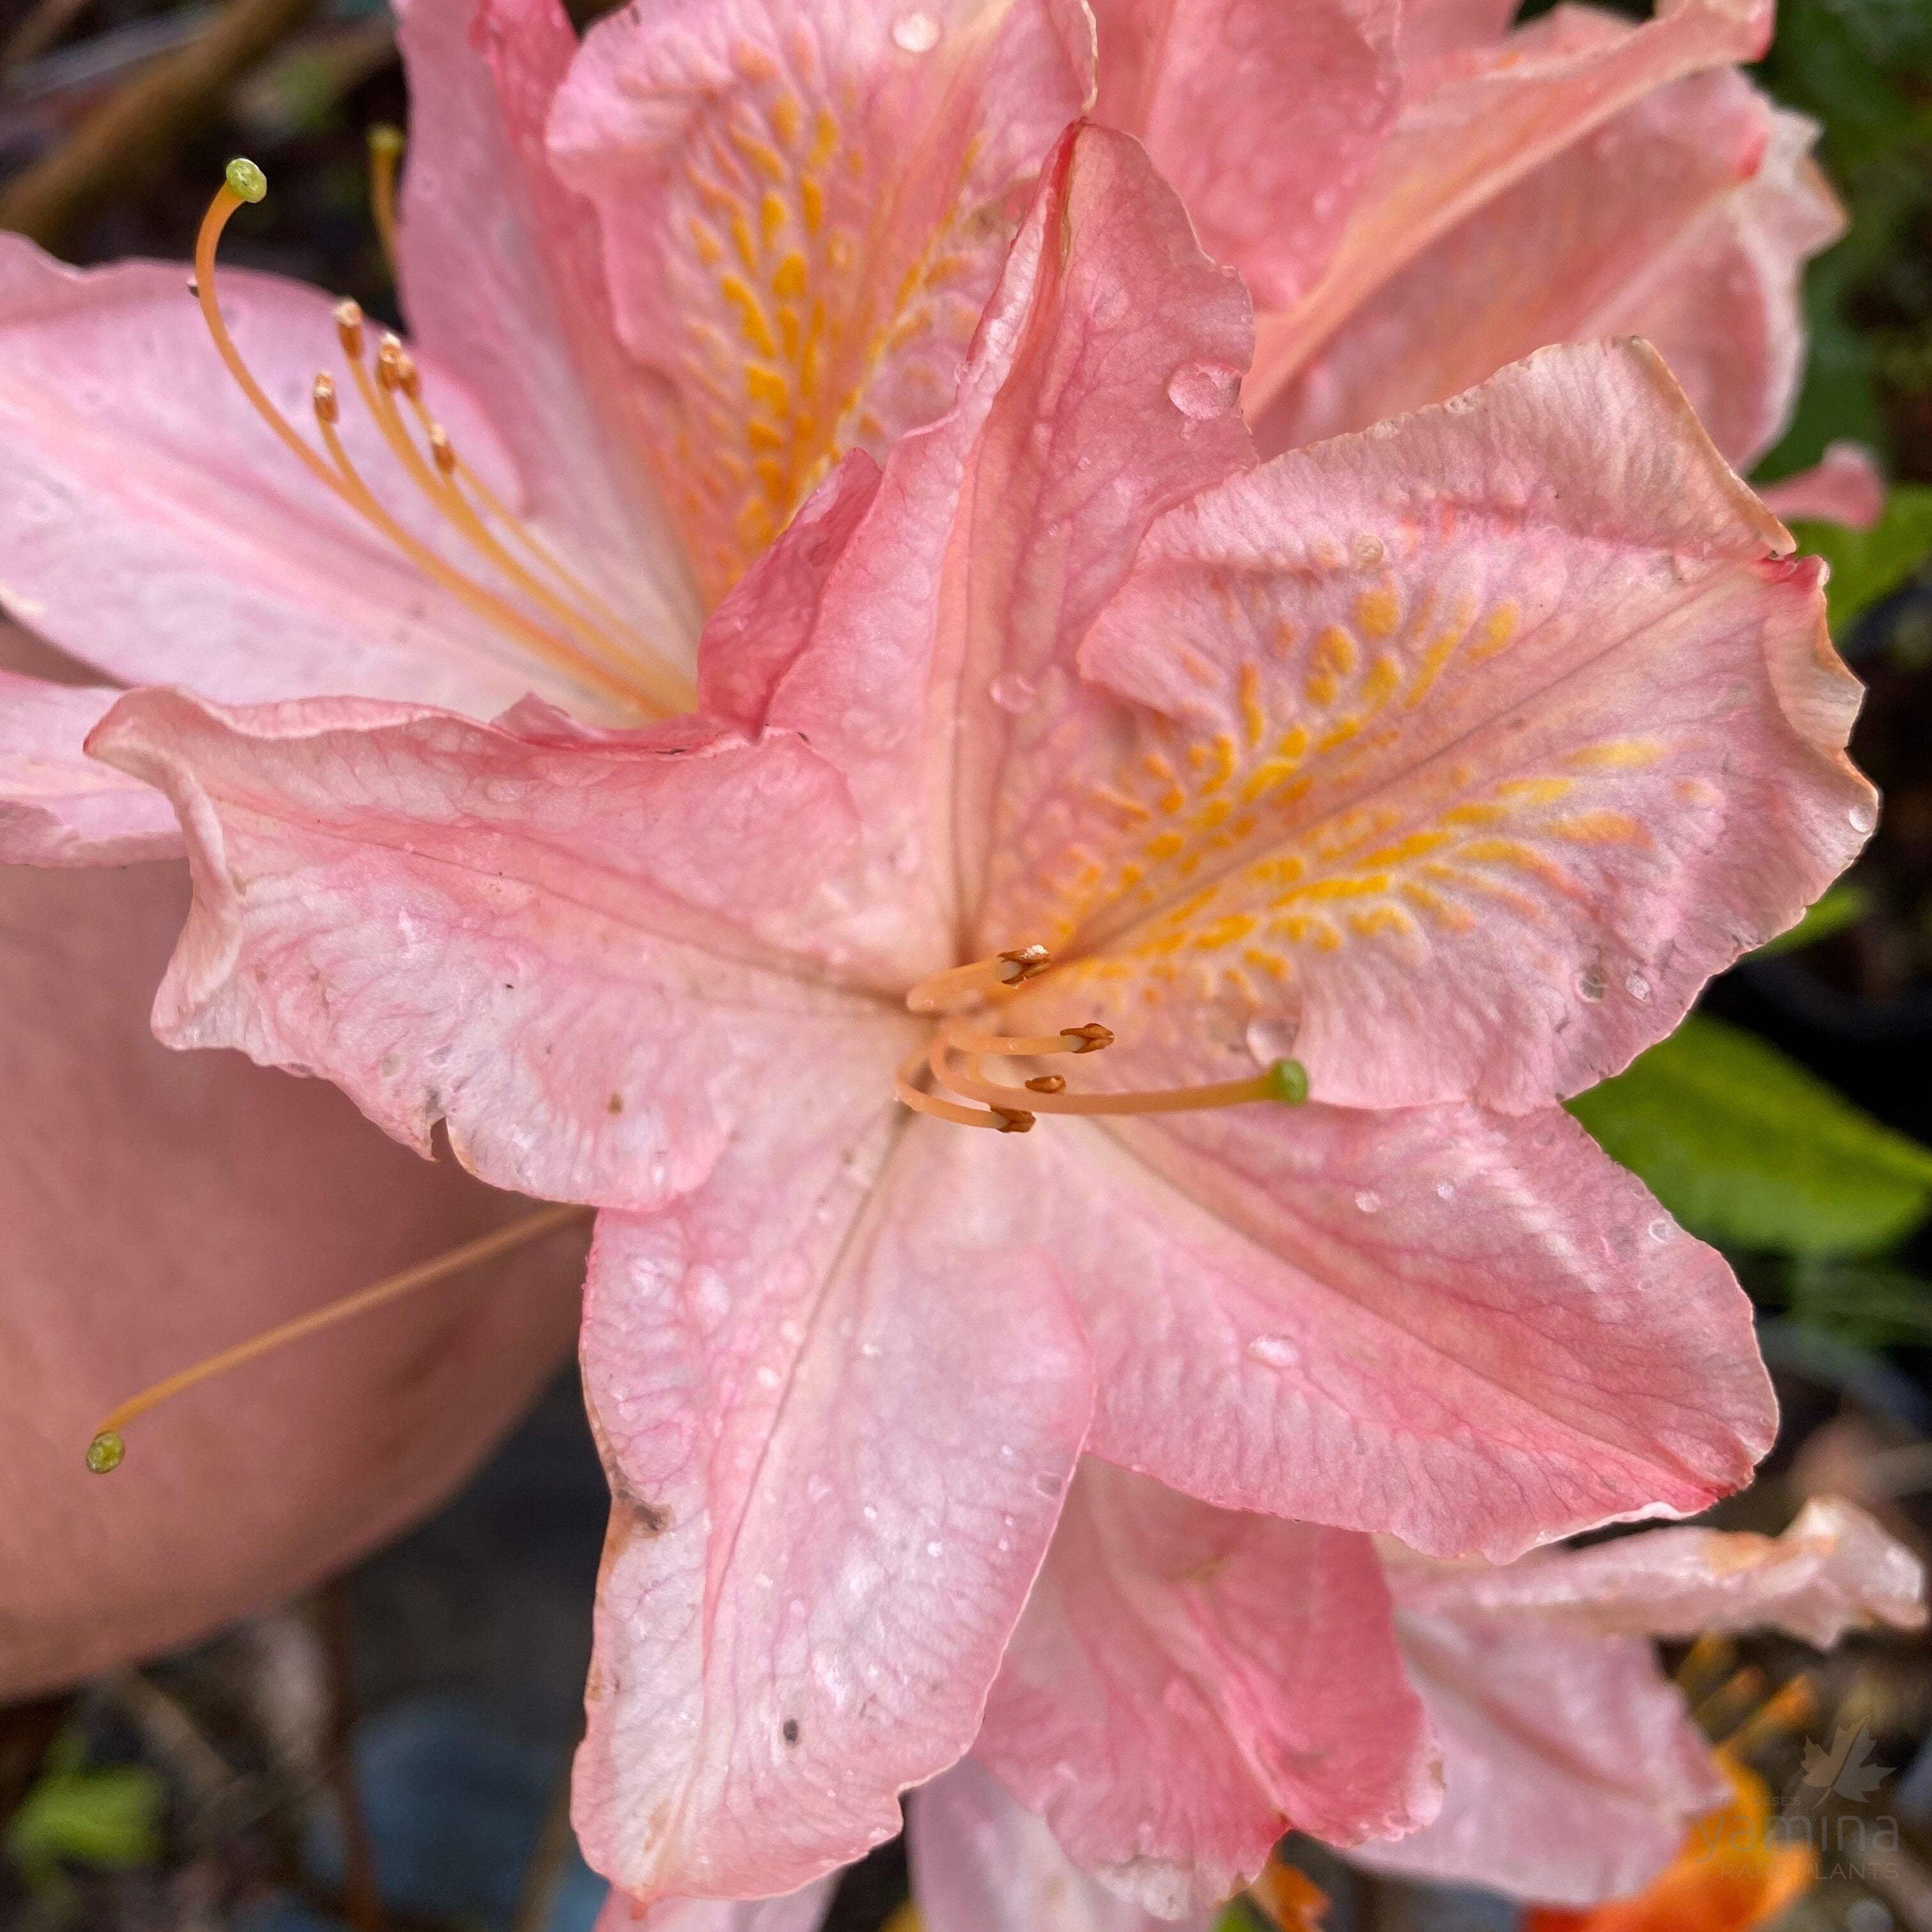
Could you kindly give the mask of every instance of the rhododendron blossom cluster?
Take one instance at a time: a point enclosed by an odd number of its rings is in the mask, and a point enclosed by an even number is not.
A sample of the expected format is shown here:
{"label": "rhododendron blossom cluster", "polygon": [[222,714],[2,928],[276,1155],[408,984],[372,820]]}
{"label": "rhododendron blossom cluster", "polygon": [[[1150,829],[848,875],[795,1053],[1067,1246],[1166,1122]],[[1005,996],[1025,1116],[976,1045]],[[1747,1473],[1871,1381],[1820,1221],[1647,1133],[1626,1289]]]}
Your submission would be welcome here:
{"label": "rhododendron blossom cluster", "polygon": [[[547,0],[410,0],[402,38],[418,88],[399,255],[408,342],[319,293],[221,266],[220,244],[265,184],[238,162],[201,230],[193,280],[138,265],[79,276],[15,242],[0,248],[0,598],[43,637],[136,690],[0,680],[0,855],[64,868],[186,854],[194,902],[154,1010],[159,1037],[332,1080],[382,1130],[507,1190],[598,1210],[581,1331],[586,1394],[614,1494],[576,1814],[592,1862],[667,1926],[768,1897],[767,1932],[813,1922],[830,1873],[892,1832],[914,1785],[914,1856],[933,1926],[1021,1923],[1049,1893],[1071,1924],[1198,1916],[1252,1880],[1290,1825],[1379,1860],[1581,1904],[1648,1876],[1715,1787],[1636,1636],[1732,1620],[1909,1621],[1916,1573],[1863,1519],[1834,1516],[1730,1569],[1701,1532],[1539,1558],[1537,1546],[1610,1521],[1692,1514],[1746,1480],[1775,1420],[1742,1290],[1560,1106],[1671,1030],[1712,974],[1798,918],[1872,830],[1875,796],[1843,754],[1858,694],[1825,634],[1820,570],[1736,474],[1775,436],[1799,366],[1796,272],[1839,225],[1809,137],[1737,75],[1772,24],[1750,0],[1685,0],[1640,26],[1570,7],[1514,32],[1482,1],[964,0],[925,7],[642,0],[577,39]],[[453,1320],[495,1372],[452,1377],[378,1454],[357,1440],[300,1463],[280,1509],[385,1492],[394,1456],[426,1439],[425,1494],[458,1472],[542,1370],[555,1308],[480,1318],[412,1312],[383,1332],[398,1366]],[[1606,1841],[1498,1708],[1558,1684],[1658,1768]],[[268,1587],[252,1512],[225,1540],[202,1528],[267,1391],[187,1443],[150,1531],[209,1551],[205,1616]],[[6,1671],[37,1683],[152,1640],[140,1604],[76,1625],[110,1542],[52,1490],[80,1563],[50,1570]],[[1870,518],[1870,466],[1847,451],[1785,488],[1793,508]],[[268,1192],[232,1206],[244,1256],[298,1232]],[[79,1329],[61,1363],[64,1390],[107,1358]],[[104,1323],[142,1282],[122,1264],[95,1298]],[[1499,1837],[1499,1790],[1544,1804]]]}

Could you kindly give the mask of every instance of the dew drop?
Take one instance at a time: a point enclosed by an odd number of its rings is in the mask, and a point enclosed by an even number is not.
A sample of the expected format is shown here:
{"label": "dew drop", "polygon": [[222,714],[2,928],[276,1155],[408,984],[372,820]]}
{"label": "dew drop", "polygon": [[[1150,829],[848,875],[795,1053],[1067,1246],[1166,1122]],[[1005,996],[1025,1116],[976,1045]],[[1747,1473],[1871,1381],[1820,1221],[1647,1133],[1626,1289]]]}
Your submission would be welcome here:
{"label": "dew drop", "polygon": [[1244,1352],[1248,1358],[1274,1368],[1286,1369],[1297,1366],[1301,1360],[1301,1350],[1294,1341],[1284,1335],[1270,1334],[1257,1336],[1248,1343]]}
{"label": "dew drop", "polygon": [[928,1540],[926,1546],[927,1554],[932,1557],[937,1558],[943,1553],[943,1544],[937,1539]]}
{"label": "dew drop", "polygon": [[1234,408],[1238,400],[1240,374],[1238,370],[1217,364],[1191,363],[1183,364],[1173,373],[1168,387],[1168,398],[1181,413],[1191,419],[1202,420],[1226,414]]}
{"label": "dew drop", "polygon": [[1674,1231],[1673,1225],[1670,1220],[1660,1218],[1652,1222],[1648,1226],[1648,1232],[1651,1240],[1659,1244],[1667,1242],[1671,1238]]}
{"label": "dew drop", "polygon": [[868,1522],[875,1521],[878,1517],[878,1510],[874,1506],[868,1504],[862,1506],[862,1514],[865,1520]]}
{"label": "dew drop", "polygon": [[1634,972],[1626,976],[1624,988],[1631,998],[1641,1003],[1648,1000],[1651,991],[1649,982],[1642,975]]}
{"label": "dew drop", "polygon": [[1385,550],[1383,543],[1372,535],[1364,534],[1356,537],[1354,545],[1354,553],[1358,565],[1364,568],[1370,568],[1381,564],[1384,560]]}
{"label": "dew drop", "polygon": [[1436,1184],[1434,1191],[1439,1199],[1447,1202],[1454,1197],[1456,1190],[1454,1182],[1445,1180]]}
{"label": "dew drop", "polygon": [[1576,983],[1577,993],[1585,1000],[1594,1003],[1603,999],[1606,989],[1606,980],[1600,970],[1594,967],[1586,969],[1580,974]]}
{"label": "dew drop", "polygon": [[1010,1542],[1009,1539],[1003,1538],[998,1540],[997,1548],[1002,1553],[1010,1550]]}
{"label": "dew drop", "polygon": [[895,44],[906,52],[922,53],[929,51],[938,43],[940,31],[939,22],[932,14],[922,10],[910,12],[897,19],[890,32]]}
{"label": "dew drop", "polygon": [[1365,1214],[1372,1214],[1378,1212],[1383,1204],[1382,1197],[1376,1191],[1368,1190],[1358,1191],[1354,1196],[1354,1204],[1358,1210]]}
{"label": "dew drop", "polygon": [[1064,1486],[1064,1478],[1057,1473],[1042,1472],[1034,1477],[1034,1486],[1041,1496],[1049,1498],[1059,1496]]}
{"label": "dew drop", "polygon": [[995,677],[990,684],[988,694],[994,704],[1005,712],[1015,716],[1024,714],[1034,705],[1036,689],[1030,680],[1016,673],[1008,672]]}
{"label": "dew drop", "polygon": [[1848,821],[1854,830],[1862,833],[1868,833],[1874,829],[1876,824],[1876,814],[1869,804],[1862,803],[1850,807],[1847,813]]}
{"label": "dew drop", "polygon": [[1255,1020],[1246,1025],[1244,1036],[1246,1047],[1258,1065],[1265,1068],[1279,1060],[1292,1057],[1298,1034],[1298,1023],[1292,1019],[1276,1017]]}
{"label": "dew drop", "polygon": [[781,1385],[783,1378],[777,1370],[768,1366],[762,1366],[755,1371],[755,1379],[762,1388],[774,1390]]}

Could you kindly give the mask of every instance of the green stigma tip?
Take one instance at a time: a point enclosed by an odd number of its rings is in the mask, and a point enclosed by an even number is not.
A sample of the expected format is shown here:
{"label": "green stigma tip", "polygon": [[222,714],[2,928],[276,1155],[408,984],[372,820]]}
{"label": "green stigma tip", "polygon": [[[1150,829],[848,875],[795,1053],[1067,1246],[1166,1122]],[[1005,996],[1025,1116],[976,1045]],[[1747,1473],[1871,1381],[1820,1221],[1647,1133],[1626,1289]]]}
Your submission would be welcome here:
{"label": "green stigma tip", "polygon": [[85,1456],[88,1468],[95,1474],[107,1474],[118,1467],[124,1457],[124,1442],[118,1432],[104,1430],[90,1442]]}
{"label": "green stigma tip", "polygon": [[266,174],[255,162],[243,158],[236,158],[228,163],[226,171],[226,186],[241,201],[257,204],[264,200],[268,190]]}
{"label": "green stigma tip", "polygon": [[1274,1061],[1263,1077],[1267,1084],[1270,1098],[1288,1106],[1298,1106],[1306,1102],[1309,1094],[1309,1079],[1306,1069],[1299,1060],[1283,1058]]}
{"label": "green stigma tip", "polygon": [[404,136],[400,129],[392,124],[379,123],[371,126],[368,131],[368,143],[371,151],[380,154],[400,155],[404,146]]}

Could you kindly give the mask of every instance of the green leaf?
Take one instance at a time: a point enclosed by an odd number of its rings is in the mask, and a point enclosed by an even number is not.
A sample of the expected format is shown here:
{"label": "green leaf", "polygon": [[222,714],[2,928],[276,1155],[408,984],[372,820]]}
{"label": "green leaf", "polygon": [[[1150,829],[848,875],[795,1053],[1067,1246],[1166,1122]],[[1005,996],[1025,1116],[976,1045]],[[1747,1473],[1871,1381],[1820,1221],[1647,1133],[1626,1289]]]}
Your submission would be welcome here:
{"label": "green leaf", "polygon": [[1826,939],[1862,920],[1871,909],[1869,898],[1862,887],[1854,881],[1840,880],[1831,886],[1790,930],[1756,948],[1754,957],[1763,958],[1790,952]]}
{"label": "green leaf", "polygon": [[1792,1319],[1859,1347],[1876,1348],[1932,1342],[1932,1286],[1906,1271],[1858,1262],[1812,1258],[1792,1262],[1785,1288]]}
{"label": "green leaf", "polygon": [[1638,1174],[1687,1227],[1726,1245],[1812,1256],[1869,1253],[1886,1247],[1912,1228],[1932,1205],[1932,1151],[1882,1126],[1767,1042],[1708,1016],[1695,1015],[1619,1075],[1570,1102],[1570,1110],[1612,1156]]}
{"label": "green leaf", "polygon": [[80,1762],[77,1741],[65,1740],[49,1754],[48,1765],[8,1824],[3,1842],[7,1857],[36,1887],[52,1882],[63,1864],[111,1870],[130,1869],[154,1864],[161,1855],[160,1822],[165,1803],[165,1786],[156,1772],[136,1766],[90,1769]]}
{"label": "green leaf", "polygon": [[1868,531],[1854,531],[1834,525],[1805,522],[1793,526],[1801,548],[1823,556],[1832,566],[1826,596],[1831,623],[1840,634],[1865,608],[1902,586],[1932,554],[1932,487],[1901,483],[1892,487],[1882,520]]}

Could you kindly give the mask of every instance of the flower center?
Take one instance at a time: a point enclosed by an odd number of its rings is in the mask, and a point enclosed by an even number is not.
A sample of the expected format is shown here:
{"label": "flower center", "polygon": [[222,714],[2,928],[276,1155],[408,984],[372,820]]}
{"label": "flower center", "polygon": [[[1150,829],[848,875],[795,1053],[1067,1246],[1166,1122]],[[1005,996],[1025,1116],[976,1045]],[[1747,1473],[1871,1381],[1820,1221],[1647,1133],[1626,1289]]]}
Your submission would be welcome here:
{"label": "flower center", "polygon": [[[905,998],[910,1012],[934,1016],[938,1022],[928,1045],[898,1067],[895,1078],[895,1096],[912,1110],[962,1126],[1011,1132],[1030,1130],[1039,1114],[1116,1115],[1198,1111],[1261,1101],[1299,1106],[1308,1098],[1307,1072],[1299,1061],[1282,1058],[1250,1078],[1178,1088],[1069,1093],[1064,1076],[1046,1072],[1015,1083],[987,1078],[981,1068],[983,1060],[1090,1054],[1113,1045],[1114,1034],[1098,1022],[1086,1022],[1045,1036],[1016,1036],[971,1029],[958,1014],[1006,996],[1050,970],[1052,962],[1046,947],[1036,944],[938,974],[914,986]],[[930,1090],[915,1084],[922,1077],[931,1079]]]}
{"label": "flower center", "polygon": [[334,376],[318,374],[311,394],[319,451],[275,406],[237,350],[216,297],[215,253],[223,231],[238,206],[265,197],[266,179],[253,163],[235,160],[206,212],[196,242],[194,290],[218,353],[253,407],[310,475],[420,571],[525,654],[620,710],[654,719],[692,710],[695,696],[687,681],[665,667],[652,648],[511,510],[458,454],[446,429],[424,404],[418,367],[397,338],[382,337],[370,368],[362,314],[352,301],[336,310],[337,333],[357,398],[416,492],[463,542],[469,568],[460,569],[398,521],[352,463],[340,435],[342,402]]}

